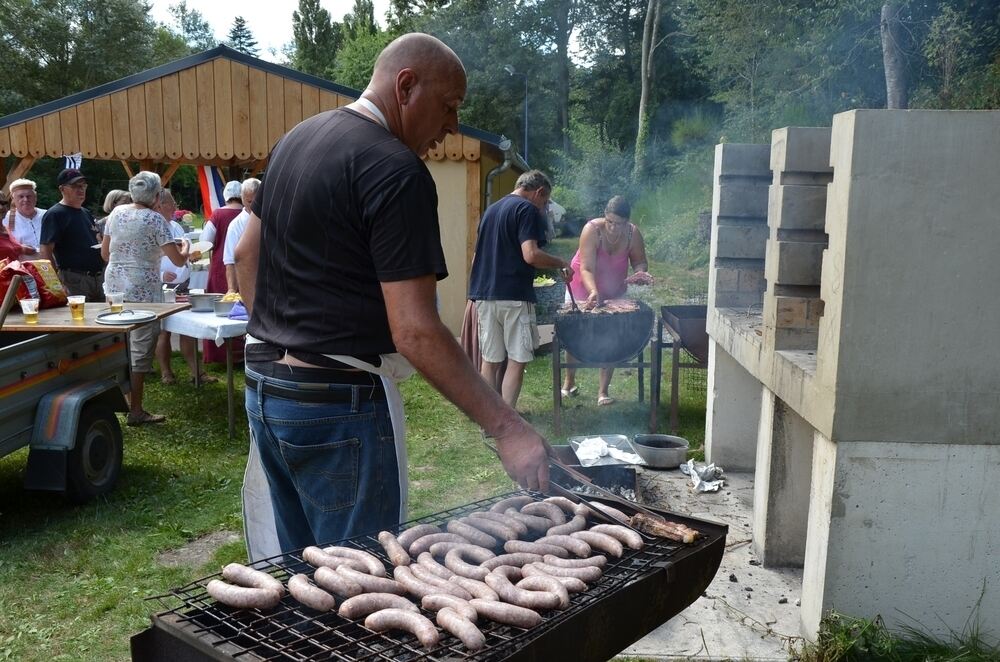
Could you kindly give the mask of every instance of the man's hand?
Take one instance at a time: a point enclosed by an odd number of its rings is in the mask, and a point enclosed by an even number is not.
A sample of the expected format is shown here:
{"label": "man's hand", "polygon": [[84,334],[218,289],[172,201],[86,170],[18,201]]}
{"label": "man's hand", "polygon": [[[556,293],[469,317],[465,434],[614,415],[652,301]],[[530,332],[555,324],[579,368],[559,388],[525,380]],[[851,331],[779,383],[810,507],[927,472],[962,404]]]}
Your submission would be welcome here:
{"label": "man's hand", "polygon": [[524,425],[496,439],[499,456],[506,472],[514,480],[523,488],[535,491],[546,492],[549,486],[549,473],[548,456],[550,448],[545,440],[530,426]]}
{"label": "man's hand", "polygon": [[565,282],[569,283],[572,279],[575,273],[571,266],[566,266],[561,269],[560,272]]}

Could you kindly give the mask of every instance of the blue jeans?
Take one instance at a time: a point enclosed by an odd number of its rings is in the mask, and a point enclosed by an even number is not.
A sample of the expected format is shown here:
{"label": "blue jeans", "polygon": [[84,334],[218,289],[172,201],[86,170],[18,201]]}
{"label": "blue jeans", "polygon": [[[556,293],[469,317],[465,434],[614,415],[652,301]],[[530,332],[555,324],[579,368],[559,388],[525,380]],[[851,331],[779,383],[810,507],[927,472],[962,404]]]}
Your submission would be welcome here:
{"label": "blue jeans", "polygon": [[310,402],[264,392],[265,385],[269,384],[292,390],[309,389],[313,394],[318,386],[260,375],[248,367],[245,374],[258,382],[256,388],[246,388],[246,408],[250,426],[258,445],[273,504],[279,543],[283,552],[394,527],[398,524],[400,504],[397,458],[389,412],[384,399],[364,399],[362,387],[336,384],[324,385],[324,389],[343,396],[348,402]]}

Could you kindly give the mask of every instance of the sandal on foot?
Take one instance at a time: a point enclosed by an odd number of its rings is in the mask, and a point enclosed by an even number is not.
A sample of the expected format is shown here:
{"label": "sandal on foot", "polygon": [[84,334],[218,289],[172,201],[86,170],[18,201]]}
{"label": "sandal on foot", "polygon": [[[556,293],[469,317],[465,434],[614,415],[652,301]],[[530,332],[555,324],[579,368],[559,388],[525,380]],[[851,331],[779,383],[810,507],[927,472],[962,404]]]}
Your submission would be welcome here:
{"label": "sandal on foot", "polygon": [[203,372],[196,381],[193,377],[192,380],[192,384],[198,384],[196,383],[207,384],[216,383],[220,380],[216,377]]}
{"label": "sandal on foot", "polygon": [[164,374],[161,378],[161,383],[164,385],[172,385],[176,384],[176,379],[175,375],[171,374]]}
{"label": "sandal on foot", "polygon": [[612,404],[616,401],[614,398],[606,396],[600,396],[597,401],[598,406],[607,406]]}
{"label": "sandal on foot", "polygon": [[577,386],[573,386],[573,387],[569,389],[564,389],[566,388],[561,389],[561,395],[564,397],[576,397],[579,393],[579,389]]}
{"label": "sandal on foot", "polygon": [[143,410],[140,415],[134,416],[131,414],[128,415],[126,422],[128,426],[137,426],[162,423],[166,421],[166,415],[152,414]]}

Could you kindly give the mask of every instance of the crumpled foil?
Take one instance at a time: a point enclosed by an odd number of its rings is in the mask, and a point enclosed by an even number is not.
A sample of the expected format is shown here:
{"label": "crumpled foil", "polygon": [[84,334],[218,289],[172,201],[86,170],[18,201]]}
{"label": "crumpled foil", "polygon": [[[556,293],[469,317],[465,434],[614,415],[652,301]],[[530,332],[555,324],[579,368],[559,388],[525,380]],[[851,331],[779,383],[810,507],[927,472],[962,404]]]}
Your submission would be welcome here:
{"label": "crumpled foil", "polygon": [[619,449],[609,446],[603,438],[599,437],[591,437],[583,440],[575,451],[581,465],[585,467],[593,466],[603,457],[609,455],[613,458],[628,464],[644,464],[643,460],[636,454],[624,452]]}
{"label": "crumpled foil", "polygon": [[681,464],[679,467],[684,474],[690,476],[694,490],[698,492],[714,492],[719,490],[724,484],[723,469],[717,466],[713,463],[706,465],[696,465],[694,459],[690,459],[687,463]]}

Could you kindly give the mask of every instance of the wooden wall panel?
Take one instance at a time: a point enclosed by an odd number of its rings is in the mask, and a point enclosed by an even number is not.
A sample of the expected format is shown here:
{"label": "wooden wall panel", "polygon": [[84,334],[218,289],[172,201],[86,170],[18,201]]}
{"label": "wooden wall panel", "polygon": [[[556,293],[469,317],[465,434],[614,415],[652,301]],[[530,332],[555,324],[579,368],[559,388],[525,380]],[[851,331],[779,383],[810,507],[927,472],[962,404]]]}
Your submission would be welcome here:
{"label": "wooden wall panel", "polygon": [[42,118],[44,138],[44,150],[47,155],[55,158],[60,157],[65,153],[62,148],[62,138],[61,125],[58,113],[54,112],[43,116]]}
{"label": "wooden wall panel", "polygon": [[111,159],[115,156],[114,139],[114,132],[112,120],[111,98],[107,95],[94,99],[94,112],[95,134],[97,145],[97,155],[103,159]]}
{"label": "wooden wall panel", "polygon": [[231,62],[232,90],[233,153],[235,157],[241,160],[246,160],[252,158],[250,118],[249,73],[249,67],[241,63]]}
{"label": "wooden wall panel", "polygon": [[10,138],[11,154],[19,158],[23,158],[29,154],[26,124],[24,122],[9,127]]}
{"label": "wooden wall panel", "polygon": [[348,96],[337,94],[337,106],[340,107],[347,105],[354,102],[356,100],[353,98]]}
{"label": "wooden wall panel", "polygon": [[447,134],[444,143],[444,151],[447,158],[453,161],[458,161],[463,159],[463,138],[461,134]]}
{"label": "wooden wall panel", "polygon": [[225,159],[232,159],[234,152],[232,80],[231,67],[231,61],[224,58],[219,58],[213,61],[215,82],[214,89],[215,93],[216,153],[218,157]]}
{"label": "wooden wall panel", "polygon": [[252,156],[257,159],[266,158],[270,151],[270,144],[268,140],[267,84],[266,72],[251,67],[249,73],[249,82],[251,146]]}
{"label": "wooden wall panel", "polygon": [[[8,127],[0,128],[0,156],[6,156],[11,153],[10,136]],[[0,161],[0,168],[4,168],[4,164]],[[6,173],[0,173],[1,178]]]}
{"label": "wooden wall panel", "polygon": [[62,145],[64,154],[73,154],[81,151],[80,146],[77,112],[75,106],[59,111],[60,122],[62,135]]}
{"label": "wooden wall panel", "polygon": [[164,130],[164,121],[162,97],[162,79],[156,79],[144,84],[144,90],[146,113],[147,152],[150,159],[162,159],[165,155]]}
{"label": "wooden wall panel", "polygon": [[42,118],[34,118],[26,121],[26,135],[29,155],[35,157],[40,157],[45,155],[45,133]]}
{"label": "wooden wall panel", "polygon": [[148,158],[147,112],[144,89],[140,84],[126,89],[129,109],[129,133],[132,158],[141,160]]}
{"label": "wooden wall panel", "polygon": [[198,100],[197,77],[195,69],[191,68],[179,71],[180,111],[182,130],[182,146],[184,156],[189,159],[196,159],[199,155],[198,128]]}
{"label": "wooden wall panel", "polygon": [[339,107],[338,100],[338,95],[327,90],[320,90],[320,111],[322,112]]}
{"label": "wooden wall panel", "polygon": [[130,132],[128,102],[128,96],[127,91],[120,91],[111,94],[111,114],[114,145],[114,154],[120,159],[128,159],[131,155]]}
{"label": "wooden wall panel", "polygon": [[215,102],[215,92],[214,67],[213,63],[209,62],[199,65],[195,68],[197,83],[198,135],[199,156],[208,159],[214,158],[216,154],[216,127],[214,106]]}
{"label": "wooden wall panel", "polygon": [[86,159],[93,159],[98,157],[94,118],[94,106],[93,101],[88,101],[80,104],[76,107],[77,113],[78,132],[80,147],[80,151]]}
{"label": "wooden wall panel", "polygon": [[468,136],[463,135],[462,138],[463,150],[464,158],[469,161],[478,161],[480,158],[480,152],[481,146],[479,140]]}
{"label": "wooden wall panel", "polygon": [[177,74],[172,74],[161,78],[161,95],[163,114],[164,153],[166,158],[173,159],[178,159],[182,157],[183,153],[181,112],[179,78]]}
{"label": "wooden wall panel", "polygon": [[267,73],[267,116],[268,138],[268,152],[285,132],[284,119],[284,81],[279,75]]}
{"label": "wooden wall panel", "polygon": [[303,119],[302,110],[302,84],[296,81],[284,79],[284,132],[289,131]]}
{"label": "wooden wall panel", "polygon": [[437,143],[430,149],[428,151],[425,158],[429,160],[437,161],[441,161],[444,157],[444,147],[442,143]]}
{"label": "wooden wall panel", "polygon": [[309,85],[302,85],[302,120],[311,117],[319,112],[319,88]]}
{"label": "wooden wall panel", "polygon": [[478,161],[466,161],[466,228],[467,236],[465,269],[471,269],[477,238],[478,225],[482,211],[481,183],[482,179],[482,164]]}

